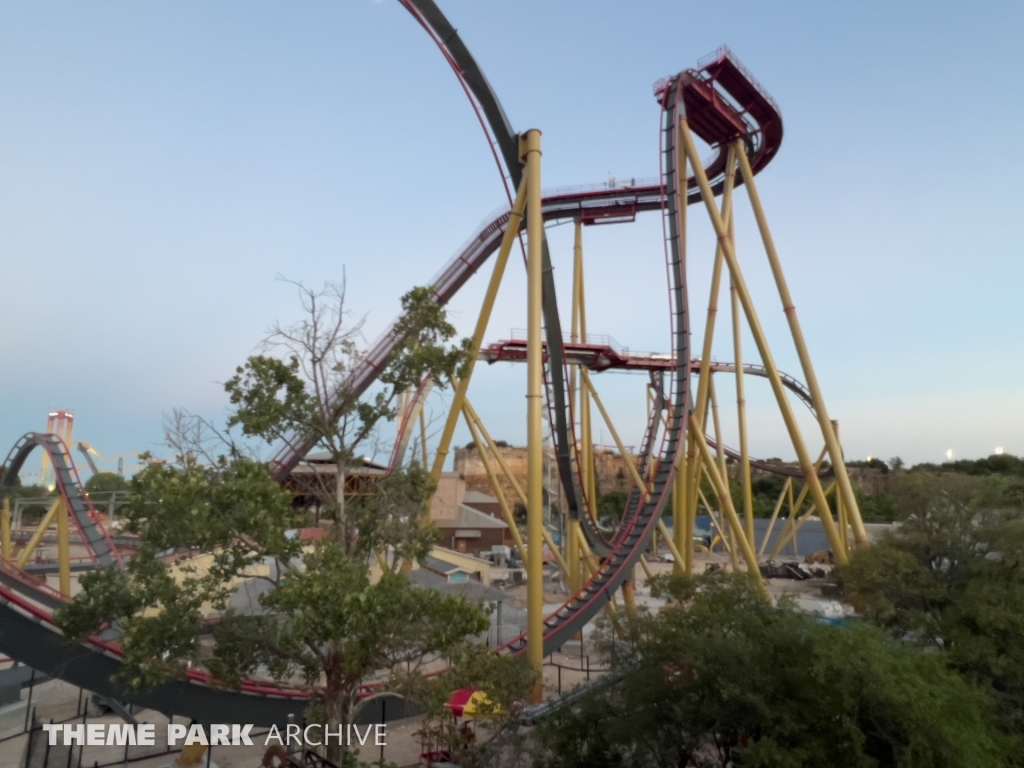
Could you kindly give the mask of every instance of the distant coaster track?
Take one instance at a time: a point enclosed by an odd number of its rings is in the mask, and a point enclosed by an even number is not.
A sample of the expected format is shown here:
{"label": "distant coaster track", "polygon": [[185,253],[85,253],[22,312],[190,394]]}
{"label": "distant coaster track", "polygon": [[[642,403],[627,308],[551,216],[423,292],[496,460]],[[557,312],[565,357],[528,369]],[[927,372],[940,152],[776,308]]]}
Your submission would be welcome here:
{"label": "distant coaster track", "polygon": [[21,469],[31,453],[37,448],[42,449],[48,456],[55,473],[57,491],[70,513],[76,527],[87,547],[88,553],[95,565],[102,566],[120,563],[120,556],[109,533],[105,528],[83,489],[68,447],[61,438],[54,434],[28,433],[17,442],[8,455],[0,472],[0,497],[6,498],[14,487]]}

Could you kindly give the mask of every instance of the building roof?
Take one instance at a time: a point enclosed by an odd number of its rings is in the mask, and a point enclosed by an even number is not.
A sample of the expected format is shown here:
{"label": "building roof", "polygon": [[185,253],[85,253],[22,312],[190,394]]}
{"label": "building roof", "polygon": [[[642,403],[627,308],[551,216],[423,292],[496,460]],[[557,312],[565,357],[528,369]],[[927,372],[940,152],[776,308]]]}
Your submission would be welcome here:
{"label": "building roof", "polygon": [[[303,458],[303,462],[296,467],[296,469],[302,468],[303,464],[307,465],[307,471],[309,471],[308,464],[316,464],[319,471],[328,473],[336,468],[331,456],[327,451],[309,453]],[[352,464],[347,471],[352,472],[358,472],[361,468],[386,471],[387,467],[375,463],[365,456],[353,458]]]}
{"label": "building roof", "polygon": [[463,503],[470,504],[476,503],[495,504],[500,502],[497,498],[481,492],[473,490],[467,490],[463,499]]}
{"label": "building roof", "polygon": [[429,555],[421,560],[421,566],[435,573],[446,575],[459,571],[467,573],[473,573],[468,569],[450,562]]}
{"label": "building roof", "polygon": [[435,524],[440,528],[485,529],[507,529],[508,525],[503,521],[464,504],[460,504],[457,517],[451,520],[435,520]]}
{"label": "building roof", "polygon": [[513,604],[514,600],[511,596],[495,588],[486,586],[474,579],[463,583],[450,583],[442,576],[425,568],[421,568],[412,571],[408,576],[415,586],[426,589],[433,589],[444,594],[463,596],[474,602],[480,602],[487,601]]}

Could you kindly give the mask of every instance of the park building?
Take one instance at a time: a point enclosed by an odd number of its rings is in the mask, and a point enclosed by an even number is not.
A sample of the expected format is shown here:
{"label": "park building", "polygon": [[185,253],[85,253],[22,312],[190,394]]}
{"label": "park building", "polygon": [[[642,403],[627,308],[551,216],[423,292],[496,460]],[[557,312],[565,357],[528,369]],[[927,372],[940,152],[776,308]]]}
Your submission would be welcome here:
{"label": "park building", "polygon": [[430,517],[441,533],[440,545],[456,552],[479,556],[486,553],[490,558],[495,553],[507,553],[513,542],[508,524],[501,518],[501,508],[498,499],[478,491],[468,490],[463,476],[458,473],[451,472],[443,474],[439,480],[437,490],[431,504]]}

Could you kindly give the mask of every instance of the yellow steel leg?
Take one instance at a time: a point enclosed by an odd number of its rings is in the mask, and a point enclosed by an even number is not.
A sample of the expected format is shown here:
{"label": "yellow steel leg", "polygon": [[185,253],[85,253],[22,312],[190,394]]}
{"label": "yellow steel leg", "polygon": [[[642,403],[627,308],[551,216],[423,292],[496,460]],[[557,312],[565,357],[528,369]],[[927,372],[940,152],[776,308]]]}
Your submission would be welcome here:
{"label": "yellow steel leg", "polygon": [[193,743],[183,747],[181,752],[172,764],[176,768],[198,768],[203,764],[208,746],[203,744]]}
{"label": "yellow steel leg", "polygon": [[719,470],[724,478],[728,478],[724,445],[724,438],[720,420],[717,399],[714,382],[714,375],[712,374],[709,383],[709,388],[710,398],[717,450],[716,452],[719,465]]}
{"label": "yellow steel leg", "polygon": [[[583,465],[583,481],[586,487],[585,492],[588,513],[593,521],[597,522],[597,494],[596,463],[593,445],[593,432],[589,390],[581,386],[580,394],[581,430],[581,458]],[[580,370],[581,378],[584,372]]]}
{"label": "yellow steel leg", "polygon": [[485,449],[484,441],[475,426],[467,409],[464,408],[464,417],[477,449],[478,454],[483,464],[493,490],[497,498],[506,522],[509,527],[511,536],[525,561],[527,550],[521,538],[513,513],[509,507]]}
{"label": "yellow steel leg", "polygon": [[[628,454],[622,441],[586,371],[581,371],[581,375],[584,389],[590,393],[621,455],[628,458]],[[642,478],[634,462],[628,460],[624,462],[630,471],[633,481],[637,486],[641,494],[640,504],[645,504],[651,493]],[[671,535],[660,518],[657,523],[657,527],[676,561],[681,561],[683,557],[682,553],[675,545]]]}
{"label": "yellow steel leg", "polygon": [[597,558],[591,550],[585,539],[582,535],[580,531],[577,531],[578,535],[577,539],[583,556],[582,560],[585,565],[586,575],[588,580],[599,568],[600,564]]}
{"label": "yellow steel leg", "polygon": [[578,592],[581,586],[580,577],[579,546],[577,542],[577,528],[578,522],[570,519],[566,529],[566,540],[564,543],[564,555],[566,560],[568,573],[567,576],[569,592],[573,593]]}
{"label": "yellow steel leg", "polygon": [[47,530],[62,510],[64,505],[62,499],[57,499],[40,522],[38,527],[35,532],[19,555],[15,564],[18,569],[23,569],[40,544]]}
{"label": "yellow steel leg", "polygon": [[[726,225],[716,205],[707,177],[699,163],[699,155],[686,121],[680,121],[680,137],[691,160],[695,165],[695,173],[705,204],[723,251],[753,335],[801,467],[810,486],[812,496],[819,509],[828,510],[818,478],[809,455],[769,346],[738,263],[733,244]],[[849,561],[842,548],[836,525],[830,514],[826,511],[821,518],[826,535],[840,565]]]}
{"label": "yellow steel leg", "polygon": [[470,381],[473,368],[479,352],[512,247],[518,234],[526,205],[526,192],[529,182],[529,175],[524,175],[497,257],[492,275],[477,322],[473,337],[466,371],[456,387],[453,402],[442,435],[431,473],[433,481],[436,483],[442,472]]}
{"label": "yellow steel leg", "polygon": [[[718,307],[718,300],[725,255],[723,246],[720,241],[716,246],[711,285],[702,349],[700,370],[694,412],[701,424],[707,424],[706,417],[710,399],[711,373],[710,368]],[[697,490],[700,484],[700,461],[695,443],[691,439],[690,444],[689,463],[690,473],[687,480],[689,486],[687,502],[691,518],[695,521],[697,510]],[[734,184],[735,180],[735,151],[732,147],[728,150],[722,200],[722,209],[721,214],[726,222],[732,218]],[[696,171],[700,161],[689,157]]]}
{"label": "yellow steel leg", "polygon": [[[780,534],[780,541],[773,550],[769,557],[773,560],[781,550],[782,546],[781,542],[788,540],[787,532],[795,523],[802,507],[805,502],[810,490],[809,484],[805,483],[794,501],[793,496],[793,487],[791,483],[789,494],[790,508],[790,514],[786,521]],[[815,472],[819,473],[827,452],[826,449],[823,448],[814,466]]]}
{"label": "yellow steel leg", "polygon": [[630,616],[636,616],[635,590],[633,581],[631,579],[630,581],[624,582],[621,589],[623,597],[623,601],[627,612]]}
{"label": "yellow steel leg", "polygon": [[[791,540],[794,544],[794,554],[797,554],[797,535],[800,529],[811,519],[815,516],[821,517],[816,504],[812,504],[810,508],[794,524],[788,531],[784,531],[784,535],[780,539],[775,548],[771,556],[773,559]],[[824,493],[826,498],[837,488],[834,481],[825,488]],[[831,514],[827,506],[826,508],[826,514]]]}
{"label": "yellow steel leg", "polygon": [[589,391],[594,400],[607,427],[631,475],[633,480],[642,496],[640,504],[644,504],[649,497],[649,490],[634,462],[630,457],[620,437],[590,379],[589,374],[585,371],[581,371],[582,378],[584,385]]}
{"label": "yellow steel leg", "polygon": [[718,473],[715,458],[708,447],[702,429],[695,429],[692,433],[695,437],[704,462],[705,471],[715,491],[718,496],[727,520],[733,530],[734,540],[743,554],[747,564],[748,572],[759,576],[759,568],[756,554],[751,543],[747,538],[740,523],[730,496],[727,491],[726,482]]}
{"label": "yellow steel leg", "polygon": [[[752,484],[746,414],[745,384],[743,370],[741,309],[738,296],[734,284],[730,278],[730,288],[734,349],[734,358],[736,369],[737,410],[740,446],[740,460],[739,469],[743,495],[744,520],[748,539],[753,542],[755,537]],[[730,218],[730,232],[733,233],[733,219]]]}
{"label": "yellow steel leg", "polygon": [[542,315],[542,240],[544,236],[541,194],[541,133],[531,129],[520,140],[520,155],[525,159],[527,184],[527,282],[528,286],[527,321],[527,538],[530,543],[527,559],[527,658],[538,679],[529,699],[538,703],[544,697],[542,684],[544,631],[543,550],[538,544],[543,538],[544,525],[543,472],[543,338]]}
{"label": "yellow steel leg", "polygon": [[419,423],[421,440],[422,454],[422,460],[421,465],[425,470],[428,465],[428,449],[427,430],[425,418],[425,403],[421,405],[419,412]]}
{"label": "yellow steel leg", "polygon": [[[744,181],[788,322],[814,408],[832,463],[839,491],[850,517],[858,545],[865,546],[869,543],[843,457],[840,444],[827,411],[826,407],[795,309],[760,199],[750,164],[742,145],[737,141],[740,168]],[[847,558],[844,551],[843,562]]]}
{"label": "yellow steel leg", "polygon": [[792,482],[792,478],[787,478],[778,499],[774,509],[761,544],[758,550],[758,555],[762,556],[773,531],[775,525],[779,514],[784,504],[788,492],[791,496]]}
{"label": "yellow steel leg", "polygon": [[645,557],[642,554],[639,559],[640,564],[644,572],[646,578],[648,582],[653,579],[653,575],[651,571],[648,563]]}
{"label": "yellow steel leg", "polygon": [[[708,511],[710,519],[718,530],[728,554],[729,555],[734,574],[740,571],[737,549],[735,545],[735,537],[728,535],[724,521],[720,523],[715,516],[714,511],[702,491],[698,491],[700,500]],[[720,506],[724,507],[724,505],[720,500]]]}
{"label": "yellow steel leg", "polygon": [[[726,553],[729,554],[733,565],[734,572],[739,572],[738,560],[737,560],[734,547],[732,547],[721,523],[716,516],[713,509],[707,506],[708,516],[714,529],[718,532],[717,540],[720,540]],[[713,539],[709,548],[709,552],[714,552],[715,541]]]}
{"label": "yellow steel leg", "polygon": [[[836,498],[836,511],[843,545],[847,552],[851,550],[849,538],[849,530],[850,517],[847,509],[843,502],[843,497],[841,493],[837,493]],[[833,419],[832,424],[834,432],[838,442],[839,438],[839,422]]]}
{"label": "yellow steel leg", "polygon": [[[500,467],[524,506],[528,505],[528,497],[515,477],[496,444],[491,437],[479,416],[467,398],[463,404],[466,413],[482,436],[491,454],[497,461]],[[568,567],[559,550],[550,535],[546,527],[542,526],[542,539],[547,545],[563,572],[568,572]]]}
{"label": "yellow steel leg", "polygon": [[[661,519],[659,519],[657,523],[657,529],[662,535],[662,537],[668,547],[674,558],[677,562],[683,559],[683,554],[676,546],[669,532]],[[692,552],[692,543],[690,549]]]}
{"label": "yellow steel leg", "polygon": [[683,573],[690,574],[692,570],[693,551],[692,540],[692,530],[689,530],[689,517],[686,513],[686,507],[687,489],[686,480],[689,469],[686,457],[686,443],[685,436],[680,442],[678,450],[678,466],[673,489],[673,507],[674,543],[678,551],[682,552],[685,557],[681,560],[676,558],[673,567],[673,573],[679,575]]}
{"label": "yellow steel leg", "polygon": [[[579,339],[581,316],[582,268],[582,222],[578,217],[575,221],[574,244],[573,283],[571,317],[571,342],[575,344]],[[578,366],[572,364],[569,371],[570,379],[570,404],[576,414],[576,397],[578,373]]]}
{"label": "yellow steel leg", "polygon": [[[593,434],[589,392],[580,385],[580,396],[581,460],[583,464],[582,478],[588,513],[593,521],[597,522],[597,486],[595,458],[593,448]],[[581,227],[578,231],[579,237],[576,242],[578,249],[578,259],[575,263],[578,284],[577,289],[579,332],[579,340],[586,345],[588,341],[585,281],[585,269],[582,250],[582,234]]]}
{"label": "yellow steel leg", "polygon": [[59,579],[59,586],[61,594],[66,598],[70,598],[71,594],[70,540],[69,521],[69,514],[64,504],[59,504],[61,508],[56,515],[58,547]]}
{"label": "yellow steel leg", "polygon": [[845,550],[848,552],[850,551],[848,530],[848,520],[845,508],[842,502],[842,496],[837,494],[835,501],[836,506],[837,518],[839,526],[841,539]]}
{"label": "yellow steel leg", "polygon": [[[574,248],[572,306],[571,313],[571,342],[578,343],[582,316],[583,268],[582,233],[582,221],[578,217],[574,223]],[[568,566],[568,586],[571,593],[575,594],[582,586],[580,567],[580,550],[577,542],[578,530],[578,521],[570,520],[566,528],[566,540],[563,544],[565,558]],[[569,383],[570,409],[575,419],[580,419],[581,441],[583,426],[580,410],[582,403],[577,397],[579,382],[578,366],[572,365],[569,372],[570,379]],[[586,468],[582,464],[586,454],[582,451],[577,454],[581,479],[586,478]],[[584,499],[588,495],[585,480],[581,489]],[[589,514],[589,510],[577,510],[577,513]],[[575,422],[572,426],[574,436],[576,428]]]}
{"label": "yellow steel leg", "polygon": [[9,498],[4,498],[0,512],[0,555],[3,559],[10,560],[13,555],[11,528],[11,519],[10,502]]}

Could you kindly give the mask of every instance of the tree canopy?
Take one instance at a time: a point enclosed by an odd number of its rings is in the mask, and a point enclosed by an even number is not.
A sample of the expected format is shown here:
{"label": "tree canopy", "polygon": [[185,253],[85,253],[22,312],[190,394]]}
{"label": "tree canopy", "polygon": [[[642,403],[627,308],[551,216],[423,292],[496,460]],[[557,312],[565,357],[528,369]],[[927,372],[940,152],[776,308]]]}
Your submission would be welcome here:
{"label": "tree canopy", "polygon": [[894,637],[942,652],[943,658],[969,679],[990,689],[1000,703],[1004,723],[1008,729],[1024,732],[1024,591],[1024,505],[1021,500],[1022,486],[999,477],[975,477],[948,473],[906,472],[890,488],[901,517],[900,530],[868,549],[856,551],[849,565],[841,570],[841,587],[870,620]]}
{"label": "tree canopy", "polygon": [[673,600],[660,616],[638,616],[623,638],[612,640],[614,667],[606,685],[587,694],[539,728],[540,764],[548,768],[659,766],[784,766],[794,768],[892,766],[938,767],[1007,765],[1010,744],[987,723],[993,707],[988,698],[946,667],[940,657],[894,641],[878,630],[860,622],[836,629],[785,605],[772,606],[745,576],[715,576],[661,579],[656,590]]}
{"label": "tree canopy", "polygon": [[100,472],[92,475],[85,484],[85,489],[89,494],[127,491],[129,487],[128,481],[118,474],[109,472]]}

